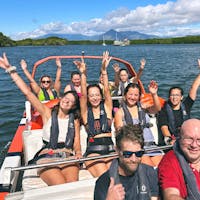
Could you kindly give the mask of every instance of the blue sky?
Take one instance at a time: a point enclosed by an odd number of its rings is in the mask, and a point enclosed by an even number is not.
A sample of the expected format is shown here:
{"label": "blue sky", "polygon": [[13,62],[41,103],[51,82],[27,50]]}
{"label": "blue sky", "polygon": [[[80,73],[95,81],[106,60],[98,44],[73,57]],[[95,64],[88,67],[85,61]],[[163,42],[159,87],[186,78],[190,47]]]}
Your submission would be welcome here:
{"label": "blue sky", "polygon": [[7,0],[1,2],[0,20],[0,31],[5,35],[17,40],[27,38],[33,38],[50,33],[72,33],[76,34],[78,33],[88,35],[101,34],[111,29],[114,29],[118,31],[138,31],[142,33],[156,35],[164,37],[191,35],[200,35],[200,0],[194,0],[122,0],[71,0],[73,1],[65,0]]}

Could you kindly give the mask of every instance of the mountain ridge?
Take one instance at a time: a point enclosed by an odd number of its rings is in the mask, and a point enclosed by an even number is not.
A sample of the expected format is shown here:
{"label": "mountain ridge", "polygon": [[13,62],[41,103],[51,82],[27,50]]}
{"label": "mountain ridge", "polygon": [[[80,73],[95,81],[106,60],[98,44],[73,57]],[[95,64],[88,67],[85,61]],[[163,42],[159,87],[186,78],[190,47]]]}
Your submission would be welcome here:
{"label": "mountain ridge", "polygon": [[51,33],[41,36],[34,39],[42,39],[50,37],[57,37],[69,40],[70,41],[74,40],[78,41],[83,40],[95,40],[93,41],[103,40],[104,37],[104,40],[122,40],[126,39],[130,40],[139,39],[148,39],[159,38],[158,36],[154,35],[150,35],[142,33],[135,31],[117,31],[113,29],[110,29],[110,30],[102,34],[90,36],[85,35],[81,34],[61,34]]}

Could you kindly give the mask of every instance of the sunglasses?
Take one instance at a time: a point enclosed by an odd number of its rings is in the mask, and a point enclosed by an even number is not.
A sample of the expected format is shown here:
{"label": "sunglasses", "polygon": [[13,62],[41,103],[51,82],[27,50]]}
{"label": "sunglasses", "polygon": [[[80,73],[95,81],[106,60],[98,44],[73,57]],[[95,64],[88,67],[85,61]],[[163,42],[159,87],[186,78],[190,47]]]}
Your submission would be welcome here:
{"label": "sunglasses", "polygon": [[123,151],[122,154],[124,158],[130,158],[134,153],[136,157],[142,157],[144,153],[144,150],[141,150],[139,151],[134,152],[130,151]]}
{"label": "sunglasses", "polygon": [[47,80],[49,81],[40,81],[43,83],[50,83],[52,81]]}

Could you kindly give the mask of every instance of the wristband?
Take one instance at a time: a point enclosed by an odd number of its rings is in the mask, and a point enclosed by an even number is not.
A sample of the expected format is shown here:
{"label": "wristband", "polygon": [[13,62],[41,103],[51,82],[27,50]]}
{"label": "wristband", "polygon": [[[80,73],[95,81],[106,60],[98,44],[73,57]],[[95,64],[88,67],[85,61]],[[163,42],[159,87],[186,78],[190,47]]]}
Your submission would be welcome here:
{"label": "wristband", "polygon": [[16,67],[15,66],[11,66],[5,70],[5,72],[10,74],[14,72],[16,72]]}

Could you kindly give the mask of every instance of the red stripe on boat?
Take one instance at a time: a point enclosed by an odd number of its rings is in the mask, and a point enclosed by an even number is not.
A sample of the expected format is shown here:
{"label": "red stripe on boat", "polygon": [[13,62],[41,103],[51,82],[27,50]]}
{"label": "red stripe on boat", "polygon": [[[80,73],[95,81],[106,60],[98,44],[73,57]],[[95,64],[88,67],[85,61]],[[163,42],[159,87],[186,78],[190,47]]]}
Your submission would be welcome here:
{"label": "red stripe on boat", "polygon": [[22,152],[23,147],[22,138],[22,134],[25,128],[25,125],[21,125],[23,126],[18,126],[18,128],[13,139],[8,151],[8,153],[18,152]]}

